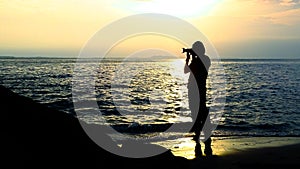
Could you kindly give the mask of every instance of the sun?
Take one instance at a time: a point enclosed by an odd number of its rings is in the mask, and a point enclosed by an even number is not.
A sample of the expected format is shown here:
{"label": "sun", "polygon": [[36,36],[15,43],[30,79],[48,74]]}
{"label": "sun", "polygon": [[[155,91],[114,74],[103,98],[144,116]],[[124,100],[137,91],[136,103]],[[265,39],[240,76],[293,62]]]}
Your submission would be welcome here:
{"label": "sun", "polygon": [[171,15],[181,17],[188,17],[197,16],[208,15],[209,13],[212,9],[220,0],[201,1],[197,0],[186,0],[182,1],[170,0],[151,0],[147,1],[139,1],[134,3],[130,8],[138,12],[153,13],[159,13]]}

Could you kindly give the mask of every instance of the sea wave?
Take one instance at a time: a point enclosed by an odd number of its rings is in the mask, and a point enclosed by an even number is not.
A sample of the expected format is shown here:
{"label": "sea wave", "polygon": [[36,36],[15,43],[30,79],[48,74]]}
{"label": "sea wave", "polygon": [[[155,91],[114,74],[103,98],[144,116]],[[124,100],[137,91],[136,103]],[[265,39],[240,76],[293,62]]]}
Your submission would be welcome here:
{"label": "sea wave", "polygon": [[[97,65],[92,59],[81,63],[83,72],[95,68],[97,75],[95,89],[96,94],[92,97],[84,92],[84,87],[78,91],[87,101],[86,107],[82,107],[80,115],[74,108],[74,103],[72,91],[72,84],[75,59],[53,59],[49,58],[19,59],[11,58],[9,59],[1,59],[0,65],[0,84],[5,86],[17,93],[31,98],[52,108],[76,115],[89,123],[113,126],[118,132],[145,133],[163,131],[170,125],[183,125],[191,122],[190,113],[187,101],[187,76],[177,76],[183,73],[181,68],[168,61],[160,62],[144,61],[126,63],[127,68],[122,67],[122,60],[106,60]],[[222,70],[217,67],[212,66],[208,83],[208,102],[212,115],[212,121],[219,123],[213,135],[218,136],[230,135],[300,136],[300,129],[299,125],[300,119],[300,97],[299,93],[300,85],[299,77],[300,71],[300,62],[288,60],[226,60],[222,62],[226,79],[219,82],[209,80],[214,76],[218,77]],[[221,112],[223,98],[214,97],[219,92],[214,89],[225,84],[226,103],[223,112]],[[97,107],[89,107],[89,102],[96,102]],[[184,133],[189,130],[183,127],[181,133]],[[131,75],[128,82],[125,77]],[[85,81],[84,77],[80,80]]]}

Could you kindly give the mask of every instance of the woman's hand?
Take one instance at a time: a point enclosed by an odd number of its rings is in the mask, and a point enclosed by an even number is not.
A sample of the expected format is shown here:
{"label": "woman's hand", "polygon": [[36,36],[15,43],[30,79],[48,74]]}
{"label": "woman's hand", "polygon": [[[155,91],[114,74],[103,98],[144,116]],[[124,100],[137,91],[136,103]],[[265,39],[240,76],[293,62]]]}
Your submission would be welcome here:
{"label": "woman's hand", "polygon": [[190,58],[190,53],[189,52],[185,53],[187,54],[187,60],[191,59]]}
{"label": "woman's hand", "polygon": [[190,53],[188,52],[187,51],[186,56],[187,54],[186,63],[188,63],[190,58]]}

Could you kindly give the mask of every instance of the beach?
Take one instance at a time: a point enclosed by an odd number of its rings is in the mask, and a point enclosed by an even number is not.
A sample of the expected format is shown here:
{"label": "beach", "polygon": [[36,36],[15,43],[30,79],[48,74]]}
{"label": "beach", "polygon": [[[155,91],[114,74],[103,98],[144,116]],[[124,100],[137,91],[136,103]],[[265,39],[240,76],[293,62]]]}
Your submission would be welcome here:
{"label": "beach", "polygon": [[0,16],[2,25],[0,29],[0,121],[1,127],[0,138],[1,142],[0,149],[1,154],[0,169],[12,168],[25,169],[73,169],[77,168],[92,169],[255,169],[300,169],[300,17],[300,0],[246,0],[217,0],[205,1],[187,0],[183,1],[157,0],[103,1],[42,1],[30,0],[26,1],[2,0],[0,4]]}
{"label": "beach", "polygon": [[[209,157],[203,156],[195,158],[195,142],[191,140],[191,135],[185,127],[189,123],[190,117],[186,96],[186,84],[183,80],[176,84],[171,75],[164,72],[172,72],[174,62],[126,62],[132,70],[124,72],[131,72],[141,67],[150,67],[135,78],[132,83],[125,85],[118,80],[114,86],[113,72],[120,62],[108,60],[100,65],[102,69],[96,84],[96,97],[83,94],[82,99],[88,101],[76,110],[73,105],[77,103],[72,92],[72,72],[74,60],[70,59],[2,59],[0,96],[2,101],[0,106],[3,120],[4,131],[2,135],[4,160],[13,168],[57,168],[57,166],[68,168],[76,167],[89,168],[103,168],[104,164],[112,168],[180,168],[233,168],[298,168],[300,159],[298,154],[300,139],[298,102],[299,98],[297,94],[299,83],[296,78],[299,71],[299,62],[293,63],[287,60],[265,61],[248,60],[244,61],[230,60],[223,62],[227,74],[226,97],[226,103],[223,110],[220,97],[212,97],[218,95],[213,88],[209,88],[210,93],[208,102],[212,115],[213,122],[218,124],[212,136],[212,144],[213,156]],[[130,150],[138,150],[148,152],[144,148],[164,150],[161,154],[145,158],[132,158],[121,156],[113,153],[95,143],[82,128],[82,124],[87,127],[96,131],[109,147],[119,152],[126,152]],[[148,139],[146,145],[126,141],[123,145],[123,137],[114,138],[111,134],[105,131],[112,126],[119,132],[126,132],[135,138],[142,134],[147,136],[158,135],[159,139],[154,138]],[[118,91],[126,91],[129,97],[112,99],[111,91],[118,95]],[[164,88],[167,90],[160,95],[150,94],[153,87],[160,89]],[[116,111],[115,103],[121,103],[131,99],[130,106],[119,105],[120,112]],[[90,100],[96,100],[99,107],[93,108],[88,104]],[[93,68],[93,61],[82,63],[83,67]],[[211,68],[212,74],[220,74],[219,69]],[[172,130],[164,131],[172,125],[176,124]],[[145,85],[144,80],[154,82]],[[161,96],[165,96],[164,101],[160,102]],[[286,78],[291,79],[288,83],[283,80]],[[102,123],[103,118],[110,124]],[[180,66],[176,72],[182,72]],[[201,143],[202,152],[205,144]],[[264,72],[266,66],[269,71]],[[84,92],[83,88],[77,92]]]}
{"label": "beach", "polygon": [[[177,142],[172,149],[173,154],[179,156],[183,156],[189,160],[189,164],[190,168],[221,168],[225,169],[252,168],[298,168],[300,163],[300,156],[299,152],[300,148],[300,137],[224,137],[222,138],[213,138],[212,146],[213,152],[213,156],[209,157],[204,156],[202,157],[194,157],[194,149],[195,143],[189,138],[185,138],[177,141]],[[202,146],[204,149],[204,146],[201,142]]]}
{"label": "beach", "polygon": [[[233,152],[228,151],[218,162],[220,168],[225,168],[221,166],[226,166],[226,168],[299,168],[299,149],[300,151],[299,137],[294,140],[289,140],[289,138],[281,142],[279,138],[275,138],[273,141],[272,139],[258,138],[258,142],[252,146],[253,142],[252,143],[251,139],[239,140],[238,143],[242,145],[241,148],[233,146]],[[299,142],[296,145],[295,142]]]}

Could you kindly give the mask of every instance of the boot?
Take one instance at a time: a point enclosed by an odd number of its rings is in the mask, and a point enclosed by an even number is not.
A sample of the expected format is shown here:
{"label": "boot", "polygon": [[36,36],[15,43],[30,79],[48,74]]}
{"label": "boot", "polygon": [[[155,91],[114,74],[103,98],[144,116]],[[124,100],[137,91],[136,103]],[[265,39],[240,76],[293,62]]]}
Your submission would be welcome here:
{"label": "boot", "polygon": [[202,156],[202,154],[201,145],[199,141],[196,141],[195,150],[195,158],[203,157]]}
{"label": "boot", "polygon": [[204,142],[205,146],[204,152],[206,156],[212,156],[211,140],[211,139],[212,138],[209,138]]}

